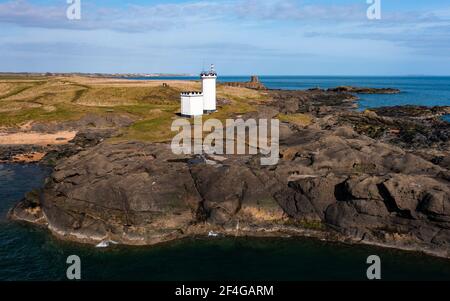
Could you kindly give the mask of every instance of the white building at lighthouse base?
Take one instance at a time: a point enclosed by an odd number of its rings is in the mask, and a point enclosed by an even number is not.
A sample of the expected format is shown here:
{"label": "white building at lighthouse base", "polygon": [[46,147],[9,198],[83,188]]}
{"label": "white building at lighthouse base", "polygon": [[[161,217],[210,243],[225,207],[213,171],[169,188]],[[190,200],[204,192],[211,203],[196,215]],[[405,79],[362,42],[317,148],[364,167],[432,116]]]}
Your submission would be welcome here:
{"label": "white building at lighthouse base", "polygon": [[181,115],[189,117],[198,116],[199,116],[203,115],[204,109],[204,100],[203,93],[199,92],[182,92],[181,95]]}

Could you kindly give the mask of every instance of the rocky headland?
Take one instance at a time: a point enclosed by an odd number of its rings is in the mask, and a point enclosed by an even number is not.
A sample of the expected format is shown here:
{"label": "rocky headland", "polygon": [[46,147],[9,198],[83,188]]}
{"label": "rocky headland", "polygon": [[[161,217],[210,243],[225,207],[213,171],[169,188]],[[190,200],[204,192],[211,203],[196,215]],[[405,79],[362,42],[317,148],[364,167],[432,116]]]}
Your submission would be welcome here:
{"label": "rocky headland", "polygon": [[362,87],[342,86],[338,86],[340,87],[332,88],[328,89],[328,91],[335,92],[344,92],[348,93],[365,94],[397,94],[401,92],[399,89],[391,88],[374,88]]}
{"label": "rocky headland", "polygon": [[[59,238],[93,244],[109,240],[131,245],[149,245],[192,235],[206,235],[211,231],[229,235],[270,236],[309,236],[327,240],[376,245],[423,252],[437,256],[450,257],[450,124],[439,119],[439,115],[448,114],[449,107],[397,107],[358,112],[353,89],[324,90],[316,89],[308,91],[294,91],[266,90],[270,101],[258,105],[253,112],[245,114],[243,118],[271,118],[279,116],[308,116],[308,123],[282,122],[280,128],[280,160],[277,166],[260,166],[259,155],[195,155],[173,155],[168,143],[110,140],[133,121],[123,116],[115,116],[113,122],[91,120],[74,126],[81,128],[72,142],[63,145],[50,147],[41,161],[54,165],[54,171],[42,189],[31,192],[10,211],[10,218],[44,226]],[[58,130],[69,129],[70,125],[55,126]]]}

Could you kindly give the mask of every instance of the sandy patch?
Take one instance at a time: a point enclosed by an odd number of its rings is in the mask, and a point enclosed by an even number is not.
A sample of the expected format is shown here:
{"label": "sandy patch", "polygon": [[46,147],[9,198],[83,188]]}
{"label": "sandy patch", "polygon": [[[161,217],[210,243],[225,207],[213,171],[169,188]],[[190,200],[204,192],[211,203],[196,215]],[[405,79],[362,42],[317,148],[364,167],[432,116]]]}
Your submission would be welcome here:
{"label": "sandy patch", "polygon": [[166,83],[170,87],[182,90],[190,91],[197,90],[201,90],[201,85],[200,81],[175,79],[166,80],[160,79],[138,80],[114,78],[99,78],[77,77],[66,78],[76,84],[89,86],[90,88],[115,87],[119,88],[120,87],[126,88],[137,87],[159,87]]}
{"label": "sandy patch", "polygon": [[12,112],[30,109],[43,107],[42,106],[41,104],[26,102],[8,102],[5,106],[2,102],[2,108],[0,108],[0,113]]}
{"label": "sandy patch", "polygon": [[12,161],[18,163],[35,163],[41,161],[46,154],[47,153],[41,152],[31,152],[33,153],[28,153],[17,155],[12,158]]}
{"label": "sandy patch", "polygon": [[0,145],[59,145],[67,143],[74,138],[77,132],[75,131],[60,131],[52,134],[46,133],[31,132],[23,133],[0,133]]}

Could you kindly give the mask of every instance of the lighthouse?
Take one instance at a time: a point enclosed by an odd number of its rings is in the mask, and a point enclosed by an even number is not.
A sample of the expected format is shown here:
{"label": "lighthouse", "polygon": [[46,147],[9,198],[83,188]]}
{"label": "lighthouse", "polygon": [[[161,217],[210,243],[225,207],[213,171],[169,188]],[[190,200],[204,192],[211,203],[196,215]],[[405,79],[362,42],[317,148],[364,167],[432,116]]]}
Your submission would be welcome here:
{"label": "lighthouse", "polygon": [[196,91],[182,92],[180,96],[181,96],[181,116],[191,117],[198,116],[211,113],[216,112],[216,88],[217,74],[215,70],[215,66],[211,65],[210,71],[205,71],[200,74],[200,76],[202,83],[202,91],[200,92]]}
{"label": "lighthouse", "polygon": [[217,74],[215,70],[215,67],[212,63],[210,70],[206,72],[202,72],[200,76],[202,81],[203,104],[204,113],[211,113],[216,111],[216,86]]}

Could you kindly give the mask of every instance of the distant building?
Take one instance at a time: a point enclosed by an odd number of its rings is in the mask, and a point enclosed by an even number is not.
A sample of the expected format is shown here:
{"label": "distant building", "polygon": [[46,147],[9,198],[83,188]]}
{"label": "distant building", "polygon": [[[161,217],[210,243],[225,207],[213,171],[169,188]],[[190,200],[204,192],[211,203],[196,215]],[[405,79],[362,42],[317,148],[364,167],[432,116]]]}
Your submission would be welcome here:
{"label": "distant building", "polygon": [[248,82],[227,82],[223,83],[224,85],[234,87],[238,87],[251,89],[260,90],[267,90],[267,88],[261,82],[259,79],[259,77],[255,75],[252,75],[250,81]]}
{"label": "distant building", "polygon": [[217,110],[216,105],[216,88],[217,74],[215,70],[214,65],[211,65],[210,71],[200,73],[200,75],[202,82],[202,92],[182,92],[180,96],[181,98],[181,115],[190,117],[197,116],[214,112]]}

